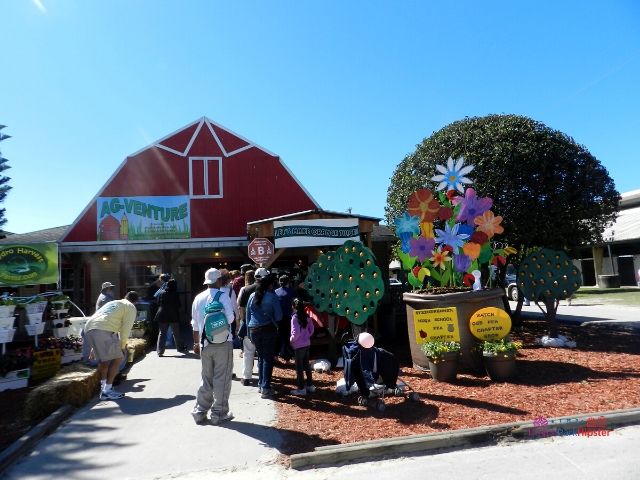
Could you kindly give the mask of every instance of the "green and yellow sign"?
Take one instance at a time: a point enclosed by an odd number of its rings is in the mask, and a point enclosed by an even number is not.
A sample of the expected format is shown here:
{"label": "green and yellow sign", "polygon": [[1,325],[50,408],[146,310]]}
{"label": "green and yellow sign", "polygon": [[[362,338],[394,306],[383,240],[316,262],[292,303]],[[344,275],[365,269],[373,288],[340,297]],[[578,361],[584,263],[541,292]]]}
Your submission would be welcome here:
{"label": "green and yellow sign", "polygon": [[458,324],[457,309],[453,307],[442,308],[414,310],[414,325],[416,342],[419,344],[429,341],[460,341],[460,333],[458,329]]}
{"label": "green and yellow sign", "polygon": [[499,340],[505,337],[509,334],[511,327],[511,320],[507,312],[496,307],[486,307],[475,312],[470,318],[469,325],[471,333],[477,338],[484,341],[492,341]]}
{"label": "green and yellow sign", "polygon": [[0,246],[0,285],[13,286],[45,284],[51,284],[58,283],[59,279],[58,256],[58,243],[42,243],[40,244],[6,245]]}

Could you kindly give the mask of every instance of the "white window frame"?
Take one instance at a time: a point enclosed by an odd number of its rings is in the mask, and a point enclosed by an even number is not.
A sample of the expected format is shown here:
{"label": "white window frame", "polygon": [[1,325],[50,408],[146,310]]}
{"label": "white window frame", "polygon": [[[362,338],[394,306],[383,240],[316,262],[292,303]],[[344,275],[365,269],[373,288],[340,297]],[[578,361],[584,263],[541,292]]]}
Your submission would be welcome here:
{"label": "white window frame", "polygon": [[[222,163],[223,157],[189,157],[189,193],[191,198],[223,198],[223,176]],[[219,194],[209,194],[208,189],[208,178],[209,172],[207,166],[207,161],[214,160],[218,161],[219,168],[218,169],[218,176]],[[204,191],[204,195],[194,195],[193,161],[202,161],[204,167],[203,171]]]}

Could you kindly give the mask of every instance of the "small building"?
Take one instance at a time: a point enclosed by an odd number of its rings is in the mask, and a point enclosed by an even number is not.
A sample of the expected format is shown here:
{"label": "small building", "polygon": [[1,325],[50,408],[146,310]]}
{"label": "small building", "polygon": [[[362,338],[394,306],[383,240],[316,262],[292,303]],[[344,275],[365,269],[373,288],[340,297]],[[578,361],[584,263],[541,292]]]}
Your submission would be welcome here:
{"label": "small building", "polygon": [[607,228],[603,233],[604,243],[585,248],[581,252],[579,263],[583,278],[583,285],[605,287],[618,284],[622,286],[640,286],[640,190],[635,190],[621,195],[620,204],[620,211],[615,223]]}

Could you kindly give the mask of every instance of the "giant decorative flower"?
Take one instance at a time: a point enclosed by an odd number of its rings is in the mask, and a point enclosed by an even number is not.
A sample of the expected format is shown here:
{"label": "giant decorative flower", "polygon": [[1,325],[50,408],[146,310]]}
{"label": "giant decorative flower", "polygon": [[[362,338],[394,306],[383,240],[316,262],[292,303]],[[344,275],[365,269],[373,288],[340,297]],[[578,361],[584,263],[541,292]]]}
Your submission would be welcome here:
{"label": "giant decorative flower", "polygon": [[415,192],[409,197],[408,208],[408,212],[412,215],[418,216],[421,222],[432,222],[436,219],[440,206],[438,201],[429,189],[420,189]]}
{"label": "giant decorative flower", "polygon": [[394,222],[396,228],[396,232],[402,243],[401,248],[404,253],[409,253],[410,247],[409,241],[414,235],[418,235],[420,233],[419,218],[414,216],[408,215],[410,214],[404,211],[403,215],[395,219]]}
{"label": "giant decorative flower", "polygon": [[447,250],[443,250],[439,248],[433,251],[433,255],[430,259],[435,267],[439,267],[441,269],[446,269],[446,262],[452,260]]}
{"label": "giant decorative flower", "polygon": [[420,262],[424,262],[426,258],[430,256],[433,249],[435,245],[435,239],[427,239],[421,236],[416,239],[412,238],[410,241],[410,249],[409,254],[414,257],[417,257]]}
{"label": "giant decorative flower", "polygon": [[451,227],[449,224],[445,224],[444,230],[436,229],[436,237],[435,241],[439,244],[448,245],[455,249],[459,248],[463,246],[464,241],[470,236],[466,234],[462,234],[458,233],[459,224],[455,224]]}
{"label": "giant decorative flower", "polygon": [[477,230],[485,233],[490,238],[496,234],[500,234],[504,232],[504,228],[500,224],[503,218],[502,216],[494,216],[493,212],[489,211],[485,211],[482,215],[478,216],[474,219],[474,223],[478,225]]}
{"label": "giant decorative flower", "polygon": [[435,190],[441,190],[448,186],[451,189],[457,189],[459,192],[464,193],[464,184],[472,184],[471,180],[465,176],[473,170],[474,166],[472,165],[464,166],[464,159],[461,155],[454,164],[454,160],[450,157],[448,158],[446,167],[442,165],[436,165],[436,169],[442,174],[433,176],[431,180],[440,182]]}
{"label": "giant decorative flower", "polygon": [[473,242],[467,242],[463,247],[463,252],[473,260],[475,260],[479,257],[481,249],[481,245],[478,244]]}
{"label": "giant decorative flower", "polygon": [[490,209],[493,203],[492,199],[488,197],[480,198],[476,196],[476,191],[472,188],[467,188],[464,197],[455,197],[452,201],[454,205],[463,204],[457,216],[457,220],[473,226],[475,218]]}
{"label": "giant decorative flower", "polygon": [[461,254],[457,255],[454,255],[453,259],[453,263],[455,271],[462,273],[467,271],[471,265],[471,259],[465,254]]}

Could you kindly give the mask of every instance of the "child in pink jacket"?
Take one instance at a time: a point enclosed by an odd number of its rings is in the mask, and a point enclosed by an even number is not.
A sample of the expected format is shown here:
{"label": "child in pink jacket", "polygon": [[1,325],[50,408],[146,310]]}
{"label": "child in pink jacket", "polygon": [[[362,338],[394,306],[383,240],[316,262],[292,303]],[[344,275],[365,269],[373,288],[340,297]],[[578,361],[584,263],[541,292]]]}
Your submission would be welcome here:
{"label": "child in pink jacket", "polygon": [[[291,390],[291,394],[296,395],[305,396],[307,392],[312,393],[316,390],[312,383],[312,371],[309,362],[310,339],[314,332],[314,325],[311,319],[307,315],[304,308],[304,302],[299,298],[295,298],[292,303],[293,312],[291,320],[291,330],[290,343],[295,352],[295,361],[298,389]],[[303,377],[306,372],[306,385]]]}

